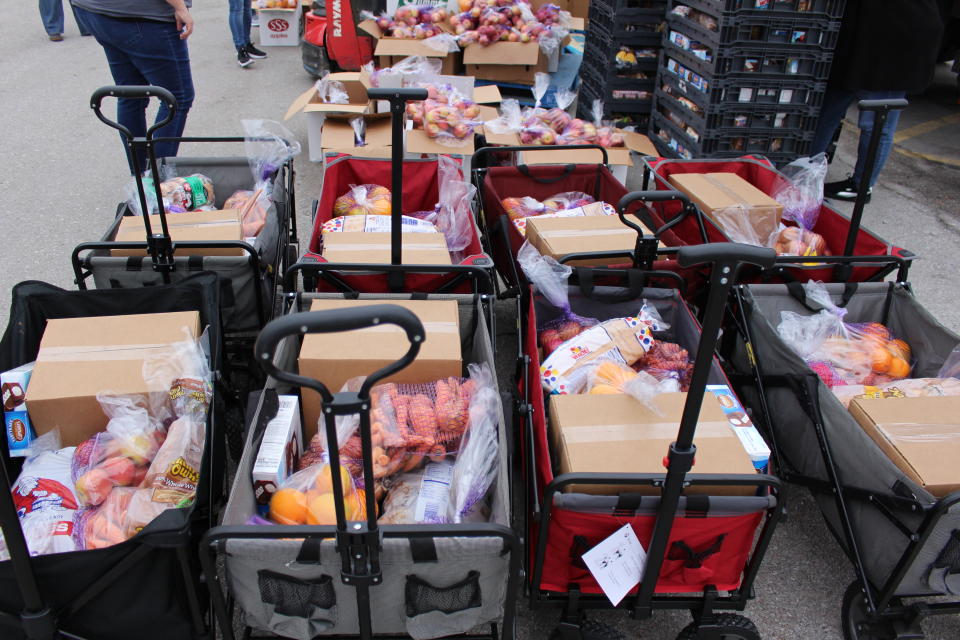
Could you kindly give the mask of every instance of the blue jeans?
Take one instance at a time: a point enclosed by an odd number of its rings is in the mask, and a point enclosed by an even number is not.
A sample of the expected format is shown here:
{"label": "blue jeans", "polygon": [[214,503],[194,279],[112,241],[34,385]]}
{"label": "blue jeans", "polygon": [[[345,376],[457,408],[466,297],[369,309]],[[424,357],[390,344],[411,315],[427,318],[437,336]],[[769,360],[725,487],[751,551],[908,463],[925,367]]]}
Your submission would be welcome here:
{"label": "blue jeans", "polygon": [[[81,16],[105,52],[116,85],[153,85],[165,88],[171,92],[177,101],[177,107],[172,120],[168,124],[154,132],[154,137],[181,137],[195,96],[186,41],[180,39],[175,22],[135,21],[120,20],[76,7],[77,14]],[[146,110],[149,99],[119,98],[117,110],[117,121],[129,130],[133,136],[143,138],[146,133]],[[177,154],[179,142],[161,142],[155,146],[157,157],[171,157]],[[163,121],[169,110],[163,103],[158,110],[156,122]],[[137,151],[140,169],[146,169],[146,151]]]}
{"label": "blue jeans", "polygon": [[250,35],[252,22],[252,6],[250,0],[229,0],[229,24],[235,47],[239,49],[251,43]]}
{"label": "blue jeans", "polygon": [[[826,93],[811,151],[811,155],[826,151],[849,106],[856,100],[896,99],[905,97],[905,91],[872,91],[862,90],[858,91],[829,89]],[[872,188],[892,149],[894,136],[901,111],[890,111],[881,135],[876,159],[869,184]],[[870,138],[873,130],[874,112],[859,112],[858,125],[860,132],[857,159],[853,175],[854,183],[859,185],[867,158]]]}
{"label": "blue jeans", "polygon": [[[63,34],[65,25],[62,0],[39,0],[39,8],[44,28],[48,35]],[[81,35],[89,35],[89,31],[82,19],[77,14],[76,10],[71,6]]]}

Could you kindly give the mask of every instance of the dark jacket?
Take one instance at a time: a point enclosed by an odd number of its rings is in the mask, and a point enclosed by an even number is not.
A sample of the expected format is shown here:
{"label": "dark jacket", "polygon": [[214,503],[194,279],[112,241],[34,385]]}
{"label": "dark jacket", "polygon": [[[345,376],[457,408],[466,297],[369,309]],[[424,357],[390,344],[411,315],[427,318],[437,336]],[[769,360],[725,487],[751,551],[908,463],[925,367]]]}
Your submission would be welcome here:
{"label": "dark jacket", "polygon": [[937,0],[847,0],[847,5],[834,57],[829,83],[831,87],[853,90],[902,90],[908,93],[918,93],[924,90],[932,80],[943,28]]}

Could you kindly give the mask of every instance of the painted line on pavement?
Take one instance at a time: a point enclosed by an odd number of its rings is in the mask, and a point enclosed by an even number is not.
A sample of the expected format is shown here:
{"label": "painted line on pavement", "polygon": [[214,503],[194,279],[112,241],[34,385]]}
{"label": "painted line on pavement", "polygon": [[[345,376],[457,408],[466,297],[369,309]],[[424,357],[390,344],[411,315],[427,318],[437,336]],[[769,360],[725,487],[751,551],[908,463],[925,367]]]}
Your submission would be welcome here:
{"label": "painted line on pavement", "polygon": [[931,120],[903,129],[896,131],[894,138],[894,144],[900,143],[908,139],[931,132],[946,126],[960,123],[960,113],[956,113]]}

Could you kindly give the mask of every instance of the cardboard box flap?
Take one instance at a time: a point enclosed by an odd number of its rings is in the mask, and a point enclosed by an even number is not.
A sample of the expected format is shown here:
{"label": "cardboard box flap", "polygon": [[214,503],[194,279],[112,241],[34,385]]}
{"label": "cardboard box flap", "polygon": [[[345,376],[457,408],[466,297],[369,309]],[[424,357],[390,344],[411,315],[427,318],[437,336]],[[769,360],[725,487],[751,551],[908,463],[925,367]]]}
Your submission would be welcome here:
{"label": "cardboard box flap", "polygon": [[426,44],[421,40],[402,38],[383,37],[376,42],[375,55],[380,56],[416,56],[446,58],[450,52],[436,49]]}
{"label": "cardboard box flap", "polygon": [[584,18],[580,17],[572,16],[570,19],[570,31],[584,31],[586,26]]}
{"label": "cardboard box flap", "polygon": [[[517,134],[511,133],[502,134],[487,132],[486,137],[488,143],[492,145],[507,146],[527,146],[531,151],[524,151],[522,155],[522,163],[535,165],[554,164],[575,164],[598,163],[602,162],[602,155],[600,151],[592,149],[576,150],[552,150],[549,146],[521,145]],[[634,132],[620,131],[624,135],[625,147],[614,147],[606,149],[608,162],[613,165],[633,165],[631,152],[636,152],[643,155],[657,155],[656,149],[647,136]]]}
{"label": "cardboard box flap", "polygon": [[306,105],[303,109],[304,112],[314,112],[330,114],[365,115],[371,113],[372,107],[369,103],[357,104],[330,104],[319,102],[313,102]]}
{"label": "cardboard box flap", "polygon": [[491,84],[492,85],[475,86],[473,93],[473,101],[479,104],[494,104],[502,102],[502,96],[497,85]]}
{"label": "cardboard box flap", "polygon": [[374,19],[367,19],[362,21],[358,24],[358,28],[378,40],[384,36],[383,32]]}
{"label": "cardboard box flap", "polygon": [[624,137],[626,146],[631,150],[645,156],[652,156],[657,157],[659,154],[651,140],[645,135],[636,132],[626,131],[621,131]]}
{"label": "cardboard box flap", "polygon": [[935,495],[942,496],[960,488],[960,468],[955,464],[960,454],[960,396],[909,398],[856,398],[850,402],[850,413],[894,463],[912,479]]}
{"label": "cardboard box flap", "polygon": [[365,147],[377,148],[391,146],[391,122],[389,114],[373,114],[364,117],[365,127],[365,143],[364,147],[357,147],[354,129],[349,120],[329,120],[324,123],[321,133],[321,144],[324,149],[340,150],[361,149]]}
{"label": "cardboard box flap", "polygon": [[415,129],[406,132],[406,150],[412,153],[434,154],[457,155],[473,155],[475,151],[474,137],[470,136],[464,140],[462,145],[446,145],[438,141],[438,139],[431,138],[421,129]]}
{"label": "cardboard box flap", "polygon": [[484,122],[488,122],[499,118],[499,111],[494,107],[484,105],[480,105],[480,120]]}
{"label": "cardboard box flap", "polygon": [[534,42],[525,43],[519,42],[497,42],[487,46],[483,46],[479,44],[470,44],[464,50],[464,64],[522,65],[527,66],[537,65],[540,58],[540,48],[538,43]]}
{"label": "cardboard box flap", "polygon": [[304,110],[309,103],[317,96],[317,91],[315,86],[312,86],[304,92],[293,101],[287,111],[284,117],[284,120],[288,120],[298,113]]}

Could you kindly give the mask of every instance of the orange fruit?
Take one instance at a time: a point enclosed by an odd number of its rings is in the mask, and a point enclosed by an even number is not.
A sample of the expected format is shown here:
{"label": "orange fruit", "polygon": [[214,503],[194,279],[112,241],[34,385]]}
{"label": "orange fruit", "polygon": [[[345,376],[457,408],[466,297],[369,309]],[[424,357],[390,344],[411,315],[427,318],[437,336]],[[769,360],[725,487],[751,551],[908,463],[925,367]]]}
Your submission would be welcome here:
{"label": "orange fruit", "polygon": [[[331,468],[329,465],[325,465],[317,474],[315,483],[316,489],[322,493],[333,493],[333,486]],[[352,478],[348,470],[344,466],[340,466],[340,475],[342,488],[345,495],[349,495],[353,488]]]}
{"label": "orange fruit", "polygon": [[893,357],[887,373],[892,379],[902,379],[907,377],[910,373],[910,365],[905,359],[898,357]]}
{"label": "orange fruit", "polygon": [[887,346],[888,349],[894,356],[899,357],[905,360],[909,360],[911,350],[908,344],[904,341],[900,339],[896,339],[889,342]]}
{"label": "orange fruit", "polygon": [[872,370],[879,373],[885,373],[889,371],[893,356],[889,350],[881,345],[877,345],[872,350]]}
{"label": "orange fruit", "polygon": [[275,492],[271,499],[269,507],[271,519],[279,524],[288,525],[295,525],[307,523],[307,500],[304,494],[294,489],[284,488]]}
{"label": "orange fruit", "polygon": [[322,493],[310,500],[307,506],[306,520],[306,524],[313,525],[334,525],[337,523],[334,496],[330,493]]}

